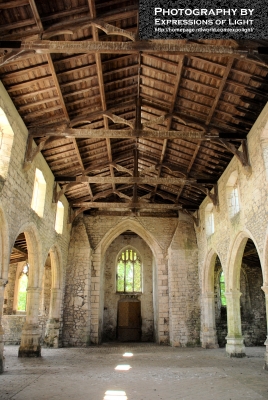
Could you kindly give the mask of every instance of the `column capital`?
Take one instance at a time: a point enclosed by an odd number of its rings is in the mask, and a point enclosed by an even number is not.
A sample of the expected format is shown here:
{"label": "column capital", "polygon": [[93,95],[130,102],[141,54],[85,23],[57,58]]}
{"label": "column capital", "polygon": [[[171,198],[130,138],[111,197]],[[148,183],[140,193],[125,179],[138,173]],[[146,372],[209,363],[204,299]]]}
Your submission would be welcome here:
{"label": "column capital", "polygon": [[28,287],[27,289],[27,293],[40,293],[42,292],[42,288],[36,287]]}
{"label": "column capital", "polygon": [[204,299],[208,299],[206,298],[210,299],[215,297],[215,293],[213,292],[204,292],[203,294],[202,292],[202,296]]}
{"label": "column capital", "polygon": [[58,288],[51,288],[51,293],[60,294],[62,293],[62,289]]}
{"label": "column capital", "polygon": [[240,298],[242,294],[239,290],[233,290],[231,291],[225,292],[225,296],[228,298]]}
{"label": "column capital", "polygon": [[268,294],[268,286],[262,286],[261,288],[264,292],[267,296]]}
{"label": "column capital", "polygon": [[5,287],[8,282],[8,280],[6,279],[0,278],[0,287],[3,286]]}

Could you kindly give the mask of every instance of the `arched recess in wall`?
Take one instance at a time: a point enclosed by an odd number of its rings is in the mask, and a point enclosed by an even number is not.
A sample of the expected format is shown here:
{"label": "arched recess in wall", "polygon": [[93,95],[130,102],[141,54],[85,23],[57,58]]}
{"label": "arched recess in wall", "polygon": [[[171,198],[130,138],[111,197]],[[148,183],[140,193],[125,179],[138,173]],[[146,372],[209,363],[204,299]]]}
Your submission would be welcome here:
{"label": "arched recess in wall", "polygon": [[102,341],[109,341],[116,340],[125,342],[132,341],[152,342],[154,339],[154,327],[153,323],[154,319],[153,296],[153,255],[151,249],[140,236],[131,231],[126,231],[114,240],[108,248],[105,255],[104,268],[104,307]]}
{"label": "arched recess in wall", "polygon": [[43,272],[42,287],[40,302],[39,322],[42,331],[41,338],[41,343],[49,347],[57,348],[59,345],[59,335],[61,311],[62,295],[63,282],[62,261],[60,249],[55,244],[50,250],[46,259]]}
{"label": "arched recess in wall", "polygon": [[214,249],[211,249],[206,258],[205,266],[203,272],[202,283],[203,313],[202,346],[206,348],[223,347],[225,344],[225,337],[227,333],[227,322],[226,305],[222,302],[223,296],[223,279],[221,279],[224,275],[222,265],[219,257]]}
{"label": "arched recess in wall", "polygon": [[229,263],[229,270],[228,275],[229,279],[228,286],[228,291],[240,291],[240,315],[238,319],[241,319],[241,330],[245,345],[248,346],[263,345],[265,341],[267,333],[265,295],[262,289],[264,277],[259,255],[255,242],[245,233],[240,233],[237,237],[234,243]]}
{"label": "arched recess in wall", "polygon": [[151,234],[138,222],[134,219],[129,219],[120,222],[105,235],[99,244],[94,253],[94,257],[99,260],[100,270],[100,287],[103,289],[99,291],[102,298],[100,298],[99,315],[99,342],[102,338],[103,322],[104,296],[104,292],[103,288],[104,282],[105,255],[107,250],[114,240],[125,232],[130,231],[139,236],[149,247],[153,255],[153,293],[154,315],[154,327],[155,339],[157,342],[158,336],[158,305],[157,282],[157,265],[163,262],[163,256],[161,248]]}
{"label": "arched recess in wall", "polygon": [[12,146],[13,144],[14,134],[13,130],[3,109],[0,106],[0,180],[6,178],[8,171],[10,160]]}

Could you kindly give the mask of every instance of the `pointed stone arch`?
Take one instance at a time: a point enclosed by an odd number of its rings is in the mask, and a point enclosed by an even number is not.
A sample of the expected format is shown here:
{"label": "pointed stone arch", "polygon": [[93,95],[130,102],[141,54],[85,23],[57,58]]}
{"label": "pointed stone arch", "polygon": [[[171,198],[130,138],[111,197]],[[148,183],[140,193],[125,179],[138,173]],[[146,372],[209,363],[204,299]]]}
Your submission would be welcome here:
{"label": "pointed stone arch", "polygon": [[240,299],[241,295],[240,286],[240,277],[242,261],[246,244],[249,238],[252,240],[258,253],[259,258],[261,263],[260,251],[256,242],[252,234],[247,230],[238,233],[233,240],[229,248],[227,259],[226,288],[225,297],[226,295],[227,309],[227,314],[228,334],[226,338],[227,341],[226,348],[227,353],[232,357],[245,357],[245,348],[244,339],[242,335]]}
{"label": "pointed stone arch", "polygon": [[147,231],[142,225],[142,224],[134,219],[129,218],[129,219],[121,221],[114,227],[109,230],[104,236],[101,241],[96,248],[95,252],[100,252],[105,253],[107,249],[114,239],[125,231],[130,230],[140,236],[148,245],[151,249],[155,257],[160,254],[162,254],[162,250],[160,246],[152,234]]}
{"label": "pointed stone arch", "polygon": [[210,292],[214,292],[214,271],[215,263],[217,256],[220,258],[219,255],[216,250],[212,248],[208,252],[205,260],[204,265],[202,276],[202,294],[208,293]]}
{"label": "pointed stone arch", "polygon": [[16,234],[13,239],[13,243],[20,233],[24,232],[26,240],[28,253],[28,261],[30,266],[29,273],[29,278],[28,285],[29,287],[40,288],[42,287],[42,282],[43,260],[43,253],[42,242],[37,228],[34,223],[30,222],[32,223],[22,225],[18,230]]}
{"label": "pointed stone arch", "polygon": [[242,231],[237,234],[229,248],[227,260],[226,283],[226,292],[235,291],[240,291],[240,275],[241,265],[245,247],[248,239],[252,240],[256,248],[261,264],[262,270],[263,272],[263,268],[261,260],[262,259],[259,248],[252,234],[248,231]]}
{"label": "pointed stone arch", "polygon": [[1,206],[1,203],[0,206],[0,277],[3,279],[7,279],[8,274],[9,256],[10,243],[9,242],[9,233],[8,226],[4,210]]}
{"label": "pointed stone arch", "polygon": [[98,299],[95,294],[91,296],[91,307],[94,303],[91,314],[91,341],[97,344],[101,341],[103,317],[103,295],[102,291],[103,279],[103,272],[104,268],[103,263],[105,253],[112,242],[121,234],[127,230],[130,230],[140,236],[150,248],[154,257],[154,286],[155,322],[154,320],[156,341],[158,342],[160,337],[162,334],[159,327],[158,297],[157,288],[158,277],[159,271],[164,268],[164,258],[163,251],[152,234],[145,229],[139,222],[134,219],[131,218],[121,221],[107,232],[97,246],[93,254],[92,271],[94,278],[92,276],[92,284],[94,288],[92,286],[92,293],[96,293],[94,289],[96,285],[100,288]]}
{"label": "pointed stone arch", "polygon": [[46,325],[45,337],[44,341],[47,346],[57,348],[59,347],[59,339],[60,323],[61,313],[62,293],[64,282],[61,252],[59,246],[53,245],[49,252],[51,261],[51,291],[49,307],[49,312],[48,319]]}
{"label": "pointed stone arch", "polygon": [[209,250],[205,260],[202,276],[202,303],[203,307],[202,312],[202,327],[201,340],[203,348],[218,348],[218,341],[216,332],[215,313],[214,286],[214,276],[215,264],[217,256],[220,258],[216,250],[212,248]]}
{"label": "pointed stone arch", "polygon": [[43,260],[42,253],[42,242],[39,235],[38,230],[34,223],[21,225],[14,238],[13,244],[17,236],[22,232],[24,232],[26,240],[28,253],[28,261],[30,266],[29,271],[27,294],[26,321],[23,327],[21,339],[21,343],[19,349],[19,357],[41,357],[40,333],[38,321],[39,307],[39,302],[42,285]]}

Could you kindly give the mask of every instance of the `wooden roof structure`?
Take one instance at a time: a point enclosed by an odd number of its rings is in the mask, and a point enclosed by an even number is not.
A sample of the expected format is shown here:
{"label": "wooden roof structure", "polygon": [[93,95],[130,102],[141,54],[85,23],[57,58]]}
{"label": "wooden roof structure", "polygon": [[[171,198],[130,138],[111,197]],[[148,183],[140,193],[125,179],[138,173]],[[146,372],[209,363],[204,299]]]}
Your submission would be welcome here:
{"label": "wooden roof structure", "polygon": [[81,212],[166,216],[175,215],[180,211],[193,214],[207,194],[217,204],[217,181],[233,156],[238,157],[246,173],[251,169],[247,154],[246,136],[268,99],[268,64],[267,53],[268,41],[202,40],[139,40],[138,21],[138,1],[106,0],[13,0],[0,2],[0,78],[30,132],[24,168],[29,168],[36,154],[41,151],[54,174],[56,183],[54,197],[56,203],[64,193],[73,209],[72,219]]}

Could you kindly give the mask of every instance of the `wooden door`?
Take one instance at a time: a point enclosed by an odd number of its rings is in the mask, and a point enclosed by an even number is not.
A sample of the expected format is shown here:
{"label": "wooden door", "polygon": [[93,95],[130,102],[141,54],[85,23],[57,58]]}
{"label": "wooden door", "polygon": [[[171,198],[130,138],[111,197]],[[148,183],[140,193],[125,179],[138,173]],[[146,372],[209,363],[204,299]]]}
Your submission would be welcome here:
{"label": "wooden door", "polygon": [[139,300],[133,299],[123,299],[118,302],[118,321],[117,332],[118,340],[126,342],[129,341],[140,341],[141,337],[141,304]]}

